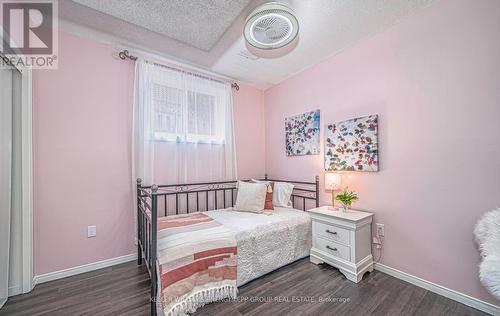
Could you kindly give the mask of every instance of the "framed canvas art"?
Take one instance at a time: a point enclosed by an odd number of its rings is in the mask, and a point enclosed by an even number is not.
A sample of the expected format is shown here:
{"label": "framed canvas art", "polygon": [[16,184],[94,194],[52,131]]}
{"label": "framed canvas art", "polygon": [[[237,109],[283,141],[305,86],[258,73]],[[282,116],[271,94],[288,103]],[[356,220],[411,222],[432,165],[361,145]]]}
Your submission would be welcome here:
{"label": "framed canvas art", "polygon": [[285,119],[286,156],[315,155],[320,153],[320,130],[319,126],[320,122],[320,110],[309,112],[294,116],[289,117]]}
{"label": "framed canvas art", "polygon": [[378,171],[378,115],[371,115],[363,117],[356,118],[328,125],[325,134],[325,170],[330,171],[368,171],[374,172]]}

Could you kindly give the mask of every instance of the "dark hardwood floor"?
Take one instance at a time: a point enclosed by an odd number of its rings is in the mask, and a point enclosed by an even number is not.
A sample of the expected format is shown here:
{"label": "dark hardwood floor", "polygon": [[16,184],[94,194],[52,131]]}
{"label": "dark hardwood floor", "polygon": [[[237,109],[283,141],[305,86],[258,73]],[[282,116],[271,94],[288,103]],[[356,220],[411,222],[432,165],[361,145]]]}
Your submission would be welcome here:
{"label": "dark hardwood floor", "polygon": [[[336,269],[326,265],[316,265],[309,263],[309,259],[303,259],[267,275],[240,288],[238,301],[213,303],[199,309],[196,315],[390,315],[487,315],[481,312],[377,271],[366,275],[361,283],[355,284],[349,281]],[[31,293],[12,297],[0,311],[0,315],[62,315],[66,316],[83,315],[149,315],[149,281],[145,265],[138,267],[134,261],[112,267],[38,285]]]}

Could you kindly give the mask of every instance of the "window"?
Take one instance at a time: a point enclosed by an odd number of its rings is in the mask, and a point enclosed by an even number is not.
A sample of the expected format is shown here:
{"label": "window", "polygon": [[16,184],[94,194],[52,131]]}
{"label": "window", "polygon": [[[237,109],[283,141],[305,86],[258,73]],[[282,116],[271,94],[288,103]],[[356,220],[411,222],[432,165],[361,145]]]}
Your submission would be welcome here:
{"label": "window", "polygon": [[154,123],[155,139],[171,140],[175,142],[177,135],[177,131],[182,129],[177,127],[178,122],[182,122],[181,90],[157,84],[154,84],[153,98],[154,102],[154,111],[155,119]]}
{"label": "window", "polygon": [[193,74],[139,59],[136,63],[135,80],[135,96],[133,112],[133,135],[132,142],[133,178],[141,177],[148,186],[154,182],[175,183],[182,183],[233,180],[237,178],[233,126],[231,84],[201,77]]}
{"label": "window", "polygon": [[183,89],[166,85],[161,83],[156,83],[153,85],[154,129],[154,136],[155,140],[182,142],[190,142],[213,143],[223,144],[225,141],[225,132],[226,114],[224,101],[216,90],[212,89]]}

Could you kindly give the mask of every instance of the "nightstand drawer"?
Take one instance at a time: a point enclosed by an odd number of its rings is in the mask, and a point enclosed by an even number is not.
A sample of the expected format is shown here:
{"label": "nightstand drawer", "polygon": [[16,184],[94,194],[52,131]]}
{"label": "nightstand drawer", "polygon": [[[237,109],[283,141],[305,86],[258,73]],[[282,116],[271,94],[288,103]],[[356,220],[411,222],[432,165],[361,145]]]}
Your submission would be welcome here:
{"label": "nightstand drawer", "polygon": [[314,221],[313,224],[313,230],[317,236],[321,236],[330,240],[338,242],[346,245],[350,245],[350,234],[349,230],[320,222]]}
{"label": "nightstand drawer", "polygon": [[315,241],[315,245],[318,249],[332,256],[337,257],[343,259],[347,261],[350,261],[350,248],[341,244],[331,241],[325,239],[320,237],[316,237]]}

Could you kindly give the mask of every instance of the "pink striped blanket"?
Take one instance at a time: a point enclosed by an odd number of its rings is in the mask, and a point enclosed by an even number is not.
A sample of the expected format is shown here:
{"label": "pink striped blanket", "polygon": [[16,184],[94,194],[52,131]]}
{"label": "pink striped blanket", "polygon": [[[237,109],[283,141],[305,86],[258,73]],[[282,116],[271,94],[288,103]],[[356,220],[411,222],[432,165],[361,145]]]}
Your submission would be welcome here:
{"label": "pink striped blanket", "polygon": [[161,310],[164,315],[182,315],[194,312],[203,305],[226,298],[237,298],[237,246],[234,234],[221,224],[204,213],[193,213],[193,214],[170,216],[158,219],[158,236],[157,240],[159,276],[159,298],[161,302]]}

